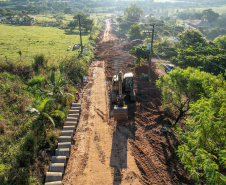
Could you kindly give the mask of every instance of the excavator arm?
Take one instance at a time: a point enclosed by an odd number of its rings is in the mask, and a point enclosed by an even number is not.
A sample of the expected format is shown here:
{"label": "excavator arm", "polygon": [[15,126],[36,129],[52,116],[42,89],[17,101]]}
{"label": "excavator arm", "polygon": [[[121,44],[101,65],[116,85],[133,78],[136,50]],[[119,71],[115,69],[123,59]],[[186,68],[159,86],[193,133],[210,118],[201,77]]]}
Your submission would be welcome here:
{"label": "excavator arm", "polygon": [[127,107],[128,106],[124,105],[123,98],[123,74],[120,70],[118,77],[118,92],[119,96],[118,98],[117,105],[114,106],[113,114],[114,116],[114,120],[119,121],[127,120],[128,118],[128,112]]}

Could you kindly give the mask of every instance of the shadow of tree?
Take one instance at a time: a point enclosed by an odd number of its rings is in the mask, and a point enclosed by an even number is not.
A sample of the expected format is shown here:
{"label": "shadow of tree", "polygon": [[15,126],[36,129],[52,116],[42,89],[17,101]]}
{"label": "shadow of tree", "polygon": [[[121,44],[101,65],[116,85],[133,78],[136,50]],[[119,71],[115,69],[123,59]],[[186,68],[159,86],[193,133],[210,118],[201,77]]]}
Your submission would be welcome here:
{"label": "shadow of tree", "polygon": [[[71,30],[65,29],[64,31],[65,33],[63,34],[68,35],[80,35],[80,34],[79,30]],[[91,33],[88,32],[82,31],[82,36],[87,36]]]}

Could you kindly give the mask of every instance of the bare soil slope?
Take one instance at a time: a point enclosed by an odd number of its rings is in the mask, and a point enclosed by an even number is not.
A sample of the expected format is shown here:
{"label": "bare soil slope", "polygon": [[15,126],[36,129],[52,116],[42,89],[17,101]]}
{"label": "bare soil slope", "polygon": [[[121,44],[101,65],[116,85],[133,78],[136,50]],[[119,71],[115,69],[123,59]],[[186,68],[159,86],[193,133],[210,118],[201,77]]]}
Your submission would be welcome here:
{"label": "bare soil slope", "polygon": [[[74,137],[75,143],[72,148],[71,154],[63,180],[63,184],[79,184],[83,185],[88,184],[103,184],[108,185],[112,184],[116,185],[121,184],[154,184],[158,185],[163,184],[195,184],[188,177],[175,153],[178,142],[173,132],[167,133],[160,133],[161,126],[168,126],[169,123],[161,107],[160,94],[162,93],[155,87],[155,81],[158,77],[155,71],[155,65],[152,66],[151,77],[151,83],[139,78],[142,73],[147,73],[147,64],[140,67],[134,65],[134,57],[129,54],[127,49],[129,42],[118,38],[110,32],[110,22],[107,21],[105,32],[101,35],[100,40],[97,44],[96,54],[97,60],[93,62],[90,68],[89,80],[83,91],[83,95],[81,99],[82,107],[80,122]],[[113,120],[109,101],[110,89],[110,80],[113,75],[118,73],[121,69],[124,72],[133,71],[135,75],[135,86],[137,93],[137,102],[128,105],[129,111],[129,120],[122,124],[118,124]]]}

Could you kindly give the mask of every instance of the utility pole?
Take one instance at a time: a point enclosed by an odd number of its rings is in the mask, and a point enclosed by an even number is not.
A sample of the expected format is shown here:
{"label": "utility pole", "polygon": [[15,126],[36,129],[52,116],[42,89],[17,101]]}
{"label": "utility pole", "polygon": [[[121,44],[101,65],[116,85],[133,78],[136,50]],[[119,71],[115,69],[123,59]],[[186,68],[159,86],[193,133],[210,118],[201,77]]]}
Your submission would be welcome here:
{"label": "utility pole", "polygon": [[151,25],[153,26],[152,31],[152,36],[151,45],[149,57],[149,61],[148,74],[148,80],[150,80],[150,73],[151,63],[151,59],[153,52],[153,46],[154,32],[154,28],[155,24]]}
{"label": "utility pole", "polygon": [[152,25],[152,35],[151,46],[149,56],[149,60],[148,75],[148,80],[150,80],[150,74],[151,64],[151,60],[153,53],[153,47],[154,33],[155,26],[164,25],[162,24],[150,24],[151,27]]}
{"label": "utility pole", "polygon": [[79,20],[79,25],[80,37],[81,51],[81,53],[83,53],[83,49],[82,40],[81,28],[80,15],[78,16]]}

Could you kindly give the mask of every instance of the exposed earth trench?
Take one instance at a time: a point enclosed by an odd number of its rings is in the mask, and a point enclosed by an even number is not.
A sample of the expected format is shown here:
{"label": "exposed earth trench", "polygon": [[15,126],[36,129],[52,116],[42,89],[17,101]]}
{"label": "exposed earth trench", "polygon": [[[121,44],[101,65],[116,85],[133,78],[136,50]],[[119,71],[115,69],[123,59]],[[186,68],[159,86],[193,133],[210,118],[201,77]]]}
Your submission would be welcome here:
{"label": "exposed earth trench", "polygon": [[[80,99],[82,111],[76,133],[73,138],[75,142],[71,149],[71,153],[63,180],[63,184],[68,185],[110,185],[129,184],[133,185],[144,184],[173,184],[194,184],[188,177],[175,153],[178,142],[173,132],[165,134],[160,132],[160,128],[167,123],[167,121],[161,107],[161,102],[159,99],[161,92],[155,87],[155,81],[158,77],[154,64],[152,67],[151,75],[151,83],[139,78],[142,73],[147,73],[147,65],[139,66],[134,66],[134,57],[128,53],[129,47],[129,42],[112,33],[109,20],[107,20],[105,30],[101,35],[95,52],[96,60],[92,62],[89,71],[88,82],[83,89]],[[116,123],[112,117],[110,99],[110,78],[121,70],[124,72],[132,71],[135,75],[135,89],[137,93],[137,102],[128,105],[129,113],[129,120],[123,124]]]}

